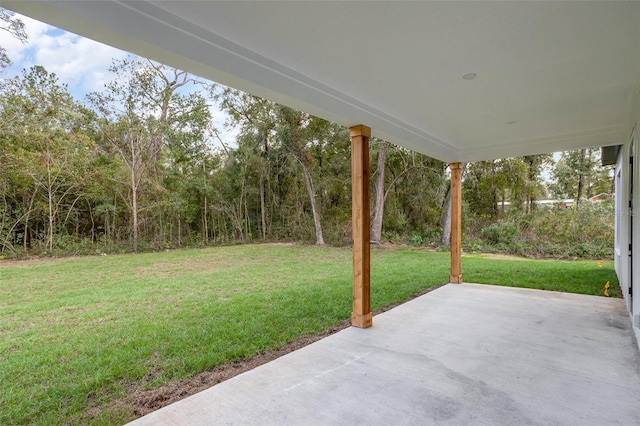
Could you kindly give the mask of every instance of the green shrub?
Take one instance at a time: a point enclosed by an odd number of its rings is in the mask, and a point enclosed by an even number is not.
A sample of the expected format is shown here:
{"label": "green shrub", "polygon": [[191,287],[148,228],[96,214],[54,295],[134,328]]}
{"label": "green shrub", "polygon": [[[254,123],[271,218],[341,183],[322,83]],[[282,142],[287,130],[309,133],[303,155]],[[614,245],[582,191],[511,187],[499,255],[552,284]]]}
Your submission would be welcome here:
{"label": "green shrub", "polygon": [[463,245],[464,250],[467,251],[474,253],[477,252],[488,251],[485,246],[482,242],[483,241],[475,239],[469,241],[464,244]]}
{"label": "green shrub", "polygon": [[580,209],[540,208],[528,213],[517,210],[507,211],[492,221],[484,217],[467,217],[464,222],[465,250],[472,251],[498,252],[538,258],[573,259],[579,258],[590,259],[611,259],[614,242],[614,206],[612,202],[602,202],[600,203],[584,203]]}
{"label": "green shrub", "polygon": [[513,223],[502,220],[498,220],[498,221],[482,229],[482,236],[488,243],[496,245],[508,246],[514,242],[518,234],[518,227]]}
{"label": "green shrub", "polygon": [[425,240],[424,236],[421,236],[423,235],[417,233],[413,233],[410,237],[409,242],[411,245],[419,246],[424,244]]}

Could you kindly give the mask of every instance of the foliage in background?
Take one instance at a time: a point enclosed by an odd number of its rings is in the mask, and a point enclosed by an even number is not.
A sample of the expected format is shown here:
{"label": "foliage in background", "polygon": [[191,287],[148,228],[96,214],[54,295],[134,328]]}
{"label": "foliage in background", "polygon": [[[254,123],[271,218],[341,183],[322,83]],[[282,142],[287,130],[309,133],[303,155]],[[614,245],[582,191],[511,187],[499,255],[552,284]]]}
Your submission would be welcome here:
{"label": "foliage in background", "polygon": [[496,252],[538,258],[575,259],[609,259],[613,257],[614,237],[614,203],[609,201],[582,204],[581,208],[563,208],[558,205],[551,207],[539,208],[529,213],[517,210],[502,214],[495,220],[468,219],[464,241],[465,250],[473,252]]}
{"label": "foliage in background", "polygon": [[[346,245],[351,241],[350,141],[346,129],[311,115],[193,77],[182,71],[136,57],[114,62],[110,70],[113,78],[101,91],[90,94],[84,103],[74,100],[55,75],[38,66],[0,85],[0,258],[148,251],[238,243],[277,241]],[[467,163],[463,179],[465,249],[496,251],[539,257],[610,257],[613,217],[611,210],[592,211],[586,198],[601,192],[611,192],[611,169],[599,166],[597,150],[586,149],[562,153],[556,162],[551,154]],[[373,138],[371,142],[371,205],[374,242],[447,248],[448,240],[444,234],[449,217],[449,171],[445,163]],[[232,145],[223,141],[213,123],[216,108],[227,116],[227,127],[238,135]],[[574,198],[577,206],[574,212],[541,208],[539,200]]]}
{"label": "foliage in background", "polygon": [[550,191],[556,199],[575,199],[578,206],[580,206],[584,200],[602,193],[611,193],[614,191],[613,186],[613,180],[610,174],[610,168],[599,166],[600,154],[600,149],[580,149],[578,150],[563,152],[560,157],[553,170],[553,181],[549,186]]}

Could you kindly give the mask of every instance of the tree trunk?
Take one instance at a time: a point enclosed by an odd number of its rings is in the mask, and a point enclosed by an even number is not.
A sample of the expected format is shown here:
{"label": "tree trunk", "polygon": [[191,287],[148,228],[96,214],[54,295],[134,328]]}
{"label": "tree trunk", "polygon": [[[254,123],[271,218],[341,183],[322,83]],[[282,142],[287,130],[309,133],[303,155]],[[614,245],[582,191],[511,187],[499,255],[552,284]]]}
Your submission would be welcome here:
{"label": "tree trunk", "polygon": [[208,215],[207,206],[208,202],[207,195],[207,179],[206,162],[206,158],[203,161],[203,181],[204,185],[203,220],[203,234],[204,238],[205,246],[208,246],[209,242],[208,225]]}
{"label": "tree trunk", "polygon": [[265,177],[267,174],[265,169],[268,162],[268,154],[269,150],[268,143],[268,138],[264,130],[261,132],[262,136],[263,149],[262,154],[262,160],[260,166],[260,203],[261,215],[262,237],[263,241],[265,241],[267,232],[266,215],[266,190]]}
{"label": "tree trunk", "polygon": [[53,196],[52,189],[48,187],[48,222],[47,243],[50,252],[52,252],[53,246],[53,230],[54,226],[53,207]]}
{"label": "tree trunk", "polygon": [[138,195],[137,187],[136,183],[135,174],[131,172],[131,179],[132,201],[132,209],[133,231],[133,252],[137,254],[138,250],[139,226],[138,223],[138,205],[137,201]]}
{"label": "tree trunk", "polygon": [[497,173],[495,160],[491,161],[492,184],[491,189],[492,187],[492,207],[493,217],[497,217],[499,212],[498,211],[498,196],[496,184],[496,177]]}
{"label": "tree trunk", "polygon": [[313,216],[315,228],[316,238],[316,245],[325,245],[323,237],[322,229],[319,215],[316,204],[316,200],[315,193],[312,180],[309,172],[307,168],[301,160],[300,163],[301,165],[306,189],[309,196],[310,201],[312,209]]}
{"label": "tree trunk", "polygon": [[53,197],[53,187],[51,167],[50,163],[51,159],[49,152],[47,148],[46,156],[47,181],[45,187],[47,192],[48,210],[48,218],[47,241],[47,245],[49,249],[49,252],[52,252],[53,246],[53,236],[54,220]]}
{"label": "tree trunk", "polygon": [[262,236],[262,240],[265,241],[266,239],[266,214],[265,209],[266,211],[265,198],[265,189],[264,174],[261,169],[260,176],[260,202],[261,218]]}
{"label": "tree trunk", "polygon": [[536,179],[536,171],[534,167],[534,164],[536,160],[535,156],[531,157],[526,157],[528,165],[528,172],[527,179],[528,177],[527,188],[527,200],[526,213],[530,213],[536,209],[535,185]]}
{"label": "tree trunk", "polygon": [[109,233],[109,237],[108,241],[112,242],[112,243],[116,241],[117,235],[116,229],[117,209],[117,196],[118,195],[114,194],[113,207],[113,217],[112,219]]}
{"label": "tree trunk", "polygon": [[138,252],[138,193],[138,189],[134,186],[130,188],[132,192],[131,196],[133,200],[132,201],[131,214],[133,218],[133,252],[136,253]]}
{"label": "tree trunk", "polygon": [[96,241],[95,228],[94,216],[91,207],[91,205],[87,199],[86,202],[88,207],[89,215],[91,222],[91,241],[92,245]]}
{"label": "tree trunk", "polygon": [[446,211],[443,223],[442,233],[441,240],[441,244],[448,247],[450,245],[451,237],[451,189],[450,184],[446,194],[445,201]]}
{"label": "tree trunk", "polygon": [[208,222],[207,202],[207,197],[206,192],[204,196],[203,223],[203,230],[205,246],[209,246]]}
{"label": "tree trunk", "polygon": [[245,192],[245,183],[244,170],[243,173],[240,192],[240,196],[237,207],[237,225],[239,233],[240,241],[244,243],[244,218],[243,211]]}
{"label": "tree trunk", "polygon": [[26,213],[25,212],[24,225],[23,244],[23,248],[26,252],[27,249],[28,243],[29,242],[28,235],[28,227],[30,216],[35,198],[37,191],[38,187],[34,187],[34,191],[32,195],[29,203],[29,207]]}
{"label": "tree trunk", "polygon": [[249,238],[250,242],[252,238],[252,234],[250,224],[250,218],[248,210],[248,206],[247,199],[249,197],[245,197],[244,206],[244,225],[246,229],[245,235]]}
{"label": "tree trunk", "polygon": [[580,152],[580,164],[578,176],[578,183],[576,203],[576,208],[579,209],[581,205],[581,201],[583,196],[584,186],[584,180],[585,176],[584,167],[586,153],[586,149],[582,148]]}
{"label": "tree trunk", "polygon": [[376,189],[376,197],[374,211],[374,217],[371,230],[371,242],[378,244],[380,245],[384,211],[385,191],[384,185],[385,179],[386,156],[387,146],[387,141],[380,141],[377,164],[377,171],[375,187]]}

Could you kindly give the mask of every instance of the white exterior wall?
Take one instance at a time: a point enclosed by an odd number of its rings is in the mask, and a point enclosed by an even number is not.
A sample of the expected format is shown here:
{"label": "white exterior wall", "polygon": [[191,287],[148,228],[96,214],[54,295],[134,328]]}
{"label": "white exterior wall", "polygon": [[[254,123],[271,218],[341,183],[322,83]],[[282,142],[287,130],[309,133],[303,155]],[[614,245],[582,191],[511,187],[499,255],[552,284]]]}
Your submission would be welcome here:
{"label": "white exterior wall", "polygon": [[[639,78],[634,97],[630,109],[627,141],[621,148],[618,154],[615,175],[616,183],[615,251],[614,256],[615,268],[633,325],[637,340],[640,347],[640,78]],[[633,212],[629,206],[631,178],[633,175]],[[632,154],[634,158],[633,173],[631,173],[629,159]],[[629,243],[631,243],[633,256],[629,256]],[[628,294],[631,285],[633,297]]]}
{"label": "white exterior wall", "polygon": [[632,273],[629,278],[633,292],[631,311],[631,317],[636,335],[637,341],[640,342],[640,77],[636,88],[636,92],[632,108],[633,124],[632,134],[634,138],[633,151],[634,158],[633,185],[633,228],[631,237],[633,257],[631,257],[632,267]]}
{"label": "white exterior wall", "polygon": [[[628,168],[629,154],[629,144],[624,144],[618,154],[615,172],[615,241],[614,260],[615,268],[624,297],[628,302],[629,272],[629,258],[628,254],[629,232],[630,221],[627,213],[629,204],[629,172]],[[628,305],[629,310],[632,308]]]}

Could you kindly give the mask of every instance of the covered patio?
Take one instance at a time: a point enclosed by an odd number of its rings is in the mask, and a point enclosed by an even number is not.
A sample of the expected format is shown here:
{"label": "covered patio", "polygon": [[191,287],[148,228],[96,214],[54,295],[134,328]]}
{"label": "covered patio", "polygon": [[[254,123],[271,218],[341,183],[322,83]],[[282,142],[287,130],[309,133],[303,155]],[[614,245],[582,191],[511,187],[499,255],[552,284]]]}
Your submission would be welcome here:
{"label": "covered patio", "polygon": [[473,284],[449,284],[375,317],[375,327],[366,330],[352,327],[136,420],[130,425],[189,425],[232,424],[377,425],[402,424],[439,425],[640,425],[640,358],[623,300],[581,295]]}
{"label": "covered patio", "polygon": [[[71,31],[350,127],[352,141],[353,235],[353,327],[152,414],[133,424],[449,424],[640,425],[640,360],[632,326],[631,280],[638,281],[630,271],[624,280],[629,308],[623,300],[470,284],[450,284],[381,315],[371,325],[369,259],[369,137],[378,137],[449,163],[452,181],[451,283],[461,283],[461,167],[464,162],[610,145],[631,145],[622,152],[634,149],[632,136],[640,118],[640,2],[201,2],[6,0],[5,7]],[[622,245],[619,253],[631,263],[631,244]],[[638,241],[638,227],[629,229],[629,240]],[[632,315],[639,331],[640,316]]]}

